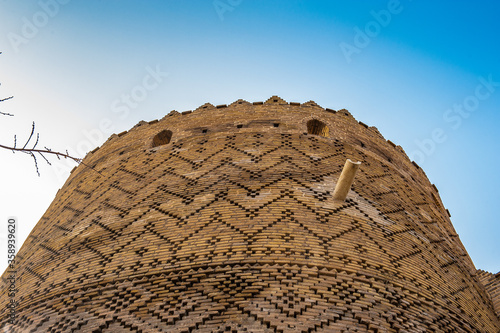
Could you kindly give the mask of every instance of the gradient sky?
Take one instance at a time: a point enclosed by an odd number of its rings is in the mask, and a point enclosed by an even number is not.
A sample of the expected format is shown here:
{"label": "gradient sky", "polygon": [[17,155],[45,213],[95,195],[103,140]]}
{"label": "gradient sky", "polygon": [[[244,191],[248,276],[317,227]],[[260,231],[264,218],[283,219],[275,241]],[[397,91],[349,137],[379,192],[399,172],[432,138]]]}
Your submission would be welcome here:
{"label": "gradient sky", "polygon": [[[190,0],[135,1],[119,0],[48,0],[30,1],[0,0],[0,99],[13,95],[14,99],[0,103],[0,111],[12,113],[14,117],[0,116],[0,144],[11,144],[16,133],[20,143],[28,137],[33,120],[40,135],[40,145],[82,156],[88,151],[102,144],[111,134],[127,130],[140,121],[160,118],[172,110],[192,110],[205,103],[228,104],[240,98],[250,101],[263,101],[273,95],[295,102],[314,101],[324,107],[349,110],[357,120],[378,128],[384,136],[399,145],[423,168],[431,182],[437,186],[444,204],[451,213],[454,226],[477,268],[495,272],[500,271],[500,227],[497,214],[500,175],[497,171],[500,116],[500,2],[402,0],[398,1]],[[39,158],[41,177],[37,176],[31,156],[0,150],[0,246],[0,270],[6,267],[7,216],[16,216],[19,221],[19,242],[23,241],[48,207],[76,163],[51,159],[54,165],[48,166]]]}

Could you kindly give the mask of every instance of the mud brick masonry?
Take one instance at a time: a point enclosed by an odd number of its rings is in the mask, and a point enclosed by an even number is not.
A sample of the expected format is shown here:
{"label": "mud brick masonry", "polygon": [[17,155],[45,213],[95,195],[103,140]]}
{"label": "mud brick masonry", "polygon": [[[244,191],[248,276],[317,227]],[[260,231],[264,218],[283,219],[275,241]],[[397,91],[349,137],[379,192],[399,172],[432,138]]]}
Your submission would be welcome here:
{"label": "mud brick masonry", "polygon": [[[500,331],[500,275],[476,270],[455,230],[435,188],[420,167],[408,159],[402,148],[385,139],[376,129],[355,120],[348,111],[324,109],[313,102],[288,103],[276,96],[264,102],[237,101],[227,106],[206,104],[193,111],[171,112],[159,121],[141,122],[129,131],[112,136],[99,148],[92,151],[72,173],[19,252],[17,268],[17,314],[14,325],[8,324],[8,282],[5,273],[1,280],[0,328],[8,332],[494,332]],[[361,163],[345,200],[334,200],[332,196],[346,159]]]}

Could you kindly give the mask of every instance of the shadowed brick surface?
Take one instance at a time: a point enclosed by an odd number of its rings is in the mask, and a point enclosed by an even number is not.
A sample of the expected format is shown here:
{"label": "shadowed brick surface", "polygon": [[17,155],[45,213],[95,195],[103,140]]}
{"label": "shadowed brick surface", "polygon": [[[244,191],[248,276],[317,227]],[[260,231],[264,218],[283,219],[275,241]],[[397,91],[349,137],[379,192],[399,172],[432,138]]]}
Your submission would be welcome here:
{"label": "shadowed brick surface", "polygon": [[[376,129],[357,122],[346,110],[326,110],[311,102],[290,104],[275,96],[264,103],[250,103],[240,100],[228,106],[205,105],[192,112],[171,113],[159,121],[140,123],[126,133],[112,136],[102,147],[86,156],[84,163],[74,170],[19,252],[16,325],[7,324],[7,274],[2,275],[0,324],[14,332],[347,332],[499,332],[500,326],[491,297],[498,297],[498,279],[476,270],[453,227],[435,187],[430,184],[422,170],[407,158],[402,148],[385,140]],[[346,158],[362,162],[346,202],[333,201],[332,194]]]}
{"label": "shadowed brick surface", "polygon": [[500,272],[493,274],[482,270],[478,270],[478,274],[480,282],[484,285],[493,302],[493,305],[497,316],[500,316]]}

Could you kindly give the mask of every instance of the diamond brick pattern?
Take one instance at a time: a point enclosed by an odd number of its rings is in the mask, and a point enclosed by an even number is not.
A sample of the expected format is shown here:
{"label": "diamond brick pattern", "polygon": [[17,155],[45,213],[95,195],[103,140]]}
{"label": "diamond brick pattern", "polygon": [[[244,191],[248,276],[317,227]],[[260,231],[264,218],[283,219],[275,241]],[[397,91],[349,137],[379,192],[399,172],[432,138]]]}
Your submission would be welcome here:
{"label": "diamond brick pattern", "polygon": [[[102,147],[86,156],[84,164],[75,169],[19,252],[17,268],[17,316],[13,325],[8,322],[6,273],[1,277],[0,326],[8,332],[410,332],[499,332],[497,279],[475,269],[457,235],[436,190],[419,167],[409,161],[401,148],[385,140],[376,129],[356,122],[347,110],[325,110],[313,102],[289,104],[277,96],[261,104],[239,100],[227,106],[204,105],[193,112],[171,113],[157,122],[142,122],[123,135],[111,137]],[[332,194],[346,158],[363,161],[346,202],[333,201]],[[165,130],[172,134],[167,144],[152,143],[155,136]],[[319,134],[308,133],[308,122],[313,120]]]}

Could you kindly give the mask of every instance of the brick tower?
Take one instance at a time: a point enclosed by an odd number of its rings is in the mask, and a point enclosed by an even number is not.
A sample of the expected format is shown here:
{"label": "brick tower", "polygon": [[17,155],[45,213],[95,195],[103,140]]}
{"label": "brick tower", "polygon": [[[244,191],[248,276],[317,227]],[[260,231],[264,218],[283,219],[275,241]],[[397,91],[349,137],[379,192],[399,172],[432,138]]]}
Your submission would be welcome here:
{"label": "brick tower", "polygon": [[[327,110],[314,103],[288,103],[277,96],[263,102],[249,103],[240,99],[228,106],[206,104],[191,112],[172,112],[159,121],[141,122],[129,131],[111,136],[106,143],[86,156],[83,164],[74,170],[24,244],[17,257],[16,317],[13,325],[8,323],[8,282],[4,273],[1,288],[0,328],[15,332],[420,332],[499,332],[499,276],[482,271],[478,273],[457,235],[436,190],[419,167],[408,159],[402,148],[384,139],[377,129],[356,121],[346,110]],[[346,159],[362,162],[345,201],[332,198]]]}

